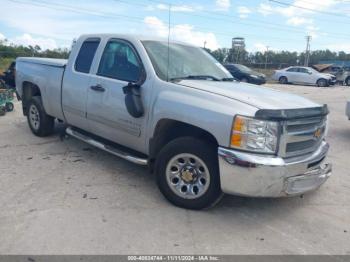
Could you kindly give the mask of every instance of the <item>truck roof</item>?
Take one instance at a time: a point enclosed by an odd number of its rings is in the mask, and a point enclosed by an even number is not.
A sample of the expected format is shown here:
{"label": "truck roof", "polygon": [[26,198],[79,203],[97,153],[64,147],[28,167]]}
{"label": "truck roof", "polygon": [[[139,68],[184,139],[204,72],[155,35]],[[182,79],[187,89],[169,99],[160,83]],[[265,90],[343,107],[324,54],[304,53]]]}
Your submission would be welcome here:
{"label": "truck roof", "polygon": [[[131,41],[154,41],[167,42],[168,40],[167,38],[163,37],[158,37],[150,35],[150,36],[134,34],[121,34],[107,33],[104,33],[100,34],[84,34],[79,37],[79,39],[94,38],[119,38]],[[180,41],[170,39],[169,43],[174,43],[186,45],[193,46],[192,44]]]}

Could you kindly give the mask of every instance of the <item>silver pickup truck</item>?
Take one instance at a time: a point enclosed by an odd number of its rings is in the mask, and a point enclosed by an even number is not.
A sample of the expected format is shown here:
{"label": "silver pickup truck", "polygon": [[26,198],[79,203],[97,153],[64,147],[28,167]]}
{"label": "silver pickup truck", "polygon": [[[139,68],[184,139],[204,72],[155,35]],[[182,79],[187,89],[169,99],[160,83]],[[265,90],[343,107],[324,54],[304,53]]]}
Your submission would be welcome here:
{"label": "silver pickup truck", "polygon": [[275,197],[299,195],[318,188],[331,174],[331,165],[325,161],[329,145],[325,140],[328,110],[326,105],[320,105],[301,97],[267,88],[234,81],[229,72],[203,49],[178,42],[169,42],[152,38],[110,34],[82,35],[74,45],[68,60],[31,58],[18,58],[16,65],[16,88],[22,100],[23,112],[27,117],[30,129],[37,137],[53,134],[55,119],[66,124],[66,133],[99,148],[137,164],[146,165],[154,172],[160,190],[169,201],[178,206],[191,209],[201,209],[214,205],[224,193],[255,197]]}

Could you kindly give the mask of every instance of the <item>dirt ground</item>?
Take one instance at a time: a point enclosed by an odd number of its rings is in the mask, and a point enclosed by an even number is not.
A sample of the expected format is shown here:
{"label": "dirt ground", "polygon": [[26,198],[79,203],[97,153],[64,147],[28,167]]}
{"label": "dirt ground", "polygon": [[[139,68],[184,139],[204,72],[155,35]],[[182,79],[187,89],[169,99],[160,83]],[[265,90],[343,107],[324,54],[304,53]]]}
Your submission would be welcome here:
{"label": "dirt ground", "polygon": [[32,135],[17,103],[15,112],[8,113],[0,119],[0,254],[224,254],[350,254],[350,173],[348,165],[350,161],[350,122],[344,115],[346,99],[350,99],[350,88],[340,87],[319,89],[315,87],[269,85],[275,88],[292,92],[329,105],[330,111],[330,125],[328,139],[331,145],[329,159],[333,164],[333,176],[317,191],[301,197],[278,199],[258,199],[227,196],[213,209],[202,211],[190,211],[174,207],[165,200],[158,190],[152,177],[145,168],[137,166],[89,146],[73,138],[61,140],[58,134],[47,138],[39,138]]}

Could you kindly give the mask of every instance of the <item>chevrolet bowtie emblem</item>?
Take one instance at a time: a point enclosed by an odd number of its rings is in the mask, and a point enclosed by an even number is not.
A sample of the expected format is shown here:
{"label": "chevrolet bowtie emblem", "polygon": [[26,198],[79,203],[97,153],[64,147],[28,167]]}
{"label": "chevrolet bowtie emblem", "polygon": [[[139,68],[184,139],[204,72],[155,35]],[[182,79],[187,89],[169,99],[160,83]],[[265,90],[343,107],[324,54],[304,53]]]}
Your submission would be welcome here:
{"label": "chevrolet bowtie emblem", "polygon": [[320,138],[322,133],[321,129],[320,128],[316,130],[314,134],[315,139],[316,138]]}

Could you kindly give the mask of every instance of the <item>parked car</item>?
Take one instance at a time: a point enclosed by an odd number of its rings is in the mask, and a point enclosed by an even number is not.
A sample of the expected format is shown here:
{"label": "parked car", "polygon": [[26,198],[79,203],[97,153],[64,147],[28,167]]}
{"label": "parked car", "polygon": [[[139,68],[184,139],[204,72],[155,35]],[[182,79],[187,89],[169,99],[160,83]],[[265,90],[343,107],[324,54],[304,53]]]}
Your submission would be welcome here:
{"label": "parked car", "polygon": [[17,58],[16,88],[22,100],[23,112],[27,117],[30,129],[36,136],[47,136],[53,133],[55,118],[67,124],[66,133],[110,153],[137,164],[146,165],[154,173],[161,192],[172,203],[183,208],[200,209],[214,205],[224,193],[257,197],[275,197],[299,195],[318,188],[331,176],[331,165],[325,160],[330,145],[325,141],[328,109],[326,105],[320,105],[302,97],[273,90],[231,81],[229,72],[203,49],[178,42],[169,42],[146,37],[140,37],[112,34],[82,35],[74,45],[68,60],[41,58]]}
{"label": "parked car", "polygon": [[350,86],[350,68],[345,66],[341,66],[329,64],[319,64],[317,65],[313,65],[313,68],[322,73],[326,73],[334,75],[336,78],[336,82],[341,83],[339,84]]}
{"label": "parked car", "polygon": [[280,70],[276,70],[273,76],[273,79],[280,82],[282,84],[292,83],[301,84],[316,85],[320,87],[325,87],[330,85],[334,85],[336,82],[336,76],[329,74],[321,73],[310,67],[293,66]]}
{"label": "parked car", "polygon": [[350,101],[347,101],[346,108],[346,114],[349,120],[350,120]]}
{"label": "parked car", "polygon": [[239,64],[225,64],[224,66],[231,74],[234,78],[242,82],[245,82],[259,85],[267,83],[266,82],[266,77],[264,74],[256,72],[249,68],[243,65]]}
{"label": "parked car", "polygon": [[337,83],[338,81],[340,84],[350,86],[350,70],[347,70],[347,68],[342,68],[338,73],[336,76]]}

